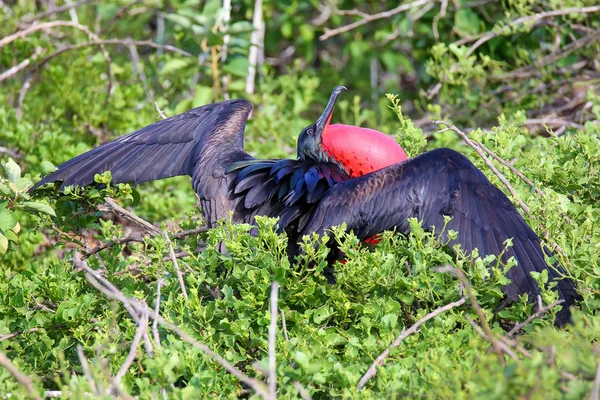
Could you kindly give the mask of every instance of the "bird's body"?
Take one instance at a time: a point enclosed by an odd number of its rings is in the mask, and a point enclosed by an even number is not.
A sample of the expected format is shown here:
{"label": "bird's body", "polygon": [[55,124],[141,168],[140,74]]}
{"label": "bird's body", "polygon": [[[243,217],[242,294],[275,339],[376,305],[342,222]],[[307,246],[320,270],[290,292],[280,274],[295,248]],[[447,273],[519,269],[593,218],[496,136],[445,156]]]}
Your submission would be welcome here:
{"label": "bird's body", "polygon": [[[425,228],[432,228],[439,234],[445,225],[444,216],[452,217],[446,228],[458,231],[458,237],[450,244],[460,244],[465,251],[479,250],[480,255],[502,255],[504,261],[513,255],[519,264],[507,273],[512,282],[503,289],[512,301],[525,292],[533,299],[540,291],[530,272],[547,270],[551,280],[561,278],[562,268],[546,264],[540,240],[523,219],[509,199],[497,188],[465,157],[451,149],[437,149],[407,160],[403,151],[393,140],[380,132],[344,125],[328,125],[340,89],[336,88],[323,115],[301,133],[298,142],[298,159],[258,160],[245,152],[243,146],[244,127],[253,105],[244,100],[233,100],[200,107],[156,123],[85,153],[59,166],[57,171],[43,178],[34,188],[49,182],[62,181],[61,188],[70,185],[90,185],[95,175],[110,169],[114,183],[125,182],[137,183],[180,175],[190,175],[205,218],[210,228],[232,211],[234,223],[253,223],[256,215],[279,217],[279,229],[288,233],[292,255],[297,253],[297,242],[303,235],[315,232],[320,234],[343,223],[362,240],[386,230],[409,232],[408,218],[419,218]],[[567,278],[558,280],[557,289],[565,304],[557,319],[558,324],[566,322],[570,316],[568,308],[578,297],[572,282]],[[503,253],[505,240],[513,238],[513,246]]]}

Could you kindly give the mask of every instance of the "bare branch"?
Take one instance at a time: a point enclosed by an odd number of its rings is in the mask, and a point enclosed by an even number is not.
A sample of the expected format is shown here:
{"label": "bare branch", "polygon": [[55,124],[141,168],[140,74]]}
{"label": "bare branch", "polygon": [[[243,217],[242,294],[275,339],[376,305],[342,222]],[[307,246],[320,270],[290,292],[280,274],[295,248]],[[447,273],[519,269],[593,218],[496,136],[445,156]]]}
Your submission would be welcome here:
{"label": "bare branch", "polygon": [[417,0],[410,3],[403,4],[393,9],[375,14],[368,14],[355,10],[338,10],[337,12],[343,15],[358,15],[363,19],[335,29],[325,29],[325,33],[318,38],[322,41],[326,40],[334,36],[357,28],[370,22],[381,19],[388,18],[400,13],[416,7],[419,7],[431,2],[437,2],[430,0]]}
{"label": "bare branch", "polygon": [[166,119],[167,119],[167,117],[164,113],[160,108],[158,104],[158,102],[154,101],[155,106],[157,111],[159,115],[163,120]]}
{"label": "bare branch", "polygon": [[377,374],[377,367],[382,365],[385,360],[389,355],[392,349],[399,346],[404,339],[412,334],[416,333],[421,325],[431,319],[453,308],[463,305],[466,300],[465,296],[459,300],[445,305],[429,313],[420,319],[408,329],[403,330],[401,334],[396,339],[384,352],[380,354],[360,380],[357,386],[357,391],[360,391],[371,378]]}
{"label": "bare branch", "polygon": [[[511,337],[515,335],[519,331],[529,324],[534,320],[542,316],[551,309],[555,307],[564,302],[564,300],[558,300],[550,305],[543,307],[539,307],[535,313],[531,315],[524,321],[515,325],[507,334],[507,336]],[[542,296],[538,295],[538,303],[541,303],[541,297]]]}
{"label": "bare branch", "polygon": [[[157,281],[157,293],[156,297],[155,314],[160,316],[161,287],[163,283],[163,282],[162,278]],[[154,319],[152,327],[153,335],[156,347],[157,346],[160,350],[162,347],[160,341],[160,337],[158,329],[158,323],[157,319]]]}
{"label": "bare branch", "polygon": [[18,153],[12,150],[2,146],[0,146],[0,153],[7,154],[11,157],[16,158],[22,158]]}
{"label": "bare branch", "polygon": [[66,11],[71,10],[96,0],[80,0],[73,3],[69,3],[62,6],[52,8],[46,11],[25,19],[19,22],[19,25],[29,24],[37,20]]}
{"label": "bare branch", "polygon": [[[538,22],[545,19],[572,14],[583,14],[600,12],[600,6],[593,6],[589,7],[576,7],[543,12],[527,16],[521,17],[507,23],[504,27],[514,27],[525,23],[534,22]],[[488,41],[503,34],[503,30],[496,31],[491,31],[477,36],[464,38],[454,43],[455,45],[460,46],[475,41],[475,43],[470,47],[465,56],[468,57],[479,47]]]}
{"label": "bare branch", "polygon": [[105,286],[98,280],[99,274],[87,265],[87,261],[81,260],[80,253],[75,253],[73,260],[74,266],[79,270],[86,272],[86,278],[90,284],[99,290],[109,298],[118,300],[123,304],[128,311],[131,310],[130,314],[135,319],[134,315],[142,315],[145,313],[148,317],[158,321],[158,324],[173,332],[186,342],[199,349],[219,364],[224,367],[227,371],[252,388],[256,393],[264,398],[268,398],[268,391],[263,383],[246,375],[222,357],[213,351],[206,345],[198,341],[186,333],[177,326],[169,322],[149,308],[146,304],[142,303],[136,299],[127,298],[122,292],[109,282],[110,286]]}
{"label": "bare branch", "polygon": [[590,394],[590,400],[599,400],[600,398],[600,363],[598,363],[596,370],[596,372],[593,386],[592,390]]}
{"label": "bare branch", "polygon": [[[0,49],[16,40],[17,40],[37,31],[47,29],[52,29],[60,26],[71,27],[81,31],[87,35],[92,41],[100,41],[100,38],[92,32],[85,26],[71,21],[53,21],[51,22],[37,24],[0,39]],[[99,44],[103,56],[105,61],[107,74],[107,102],[110,97],[113,85],[113,77],[111,65],[111,58],[104,45],[105,44]]]}
{"label": "bare branch", "polygon": [[129,235],[125,235],[125,236],[108,241],[97,246],[90,250],[89,250],[82,254],[82,259],[86,259],[93,255],[94,255],[105,249],[111,248],[116,245],[131,243],[131,242],[142,243],[143,239],[139,237],[134,237]]}
{"label": "bare branch", "polygon": [[271,319],[269,329],[268,341],[269,361],[269,372],[268,376],[269,400],[276,400],[277,384],[276,355],[276,339],[278,315],[278,295],[279,285],[276,281],[272,284],[270,305],[271,311]]}
{"label": "bare branch", "polygon": [[500,363],[504,364],[505,361],[502,353],[501,345],[495,337],[492,332],[487,321],[486,317],[473,292],[471,284],[464,272],[460,267],[453,267],[449,265],[436,268],[437,272],[449,272],[454,273],[461,283],[466,292],[472,307],[475,311],[478,317],[480,324],[484,331],[488,341],[492,344],[494,351],[497,355]]}
{"label": "bare branch", "polygon": [[286,341],[289,341],[289,339],[286,325],[285,312],[282,308],[281,310],[282,326],[283,334],[284,332],[284,337]]}
{"label": "bare branch", "polygon": [[254,93],[256,75],[257,71],[260,67],[259,62],[261,50],[263,52],[264,42],[264,33],[265,27],[263,19],[262,4],[262,0],[255,0],[253,16],[253,22],[254,30],[251,35],[251,46],[249,52],[249,72],[246,81],[246,92],[251,94]]}
{"label": "bare branch", "polygon": [[530,214],[529,208],[520,198],[508,180],[504,176],[491,162],[484,153],[481,147],[473,141],[463,132],[454,125],[444,121],[440,120],[434,120],[433,123],[445,125],[449,128],[439,131],[442,132],[449,129],[456,133],[462,138],[464,142],[476,151],[485,163],[500,180],[506,187],[522,209],[528,214]]}
{"label": "bare branch", "polygon": [[148,315],[143,312],[130,347],[130,350],[124,362],[115,376],[112,382],[111,386],[116,387],[119,385],[121,380],[125,375],[133,363],[137,355],[137,349],[145,332],[148,328]]}
{"label": "bare branch", "polygon": [[312,398],[310,394],[308,392],[302,385],[299,381],[293,381],[292,384],[298,391],[300,395],[303,400],[312,400]]}
{"label": "bare branch", "polygon": [[35,50],[34,54],[28,58],[22,61],[16,65],[5,71],[0,74],[0,82],[1,82],[11,77],[29,66],[33,62],[38,59],[41,54],[42,54],[43,50],[39,45]]}
{"label": "bare branch", "polygon": [[185,282],[180,268],[179,267],[178,258],[175,253],[174,248],[170,239],[167,232],[164,232],[163,235],[168,245],[170,258],[173,264],[184,298],[187,299],[188,297],[187,290],[185,286]]}
{"label": "bare branch", "polygon": [[[496,347],[502,352],[510,356],[513,360],[517,360],[518,358],[514,352],[501,340],[499,341],[495,338],[492,337],[483,332],[480,326],[478,325],[467,315],[465,317],[470,324],[477,333],[488,342],[492,344],[496,343],[494,347]],[[505,360],[502,356],[500,359]]]}
{"label": "bare branch", "polygon": [[79,343],[77,346],[77,352],[83,372],[86,379],[90,388],[95,395],[99,396],[103,395],[99,390],[94,380],[90,371],[89,366],[87,359],[84,354],[82,346]]}
{"label": "bare branch", "polygon": [[41,397],[38,395],[36,390],[30,377],[23,374],[11,361],[1,350],[0,353],[0,365],[7,369],[14,379],[26,389],[28,393],[31,398],[41,400]]}

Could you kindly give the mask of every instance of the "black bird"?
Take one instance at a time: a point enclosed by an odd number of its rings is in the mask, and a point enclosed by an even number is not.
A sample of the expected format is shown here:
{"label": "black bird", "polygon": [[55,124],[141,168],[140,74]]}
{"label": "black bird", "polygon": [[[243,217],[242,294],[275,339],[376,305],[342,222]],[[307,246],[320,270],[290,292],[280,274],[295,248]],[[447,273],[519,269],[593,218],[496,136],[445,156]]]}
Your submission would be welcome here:
{"label": "black bird", "polygon": [[[448,229],[458,231],[458,237],[449,243],[470,252],[477,248],[481,256],[502,255],[503,262],[514,256],[519,265],[510,269],[507,276],[513,281],[502,289],[512,302],[526,292],[533,301],[540,290],[529,272],[547,270],[550,281],[556,280],[559,297],[565,301],[556,319],[558,325],[570,320],[570,308],[580,297],[560,266],[549,266],[543,257],[550,254],[504,193],[496,187],[463,155],[451,149],[436,149],[407,160],[403,151],[391,138],[377,131],[351,126],[329,124],[337,98],[344,87],[336,87],[321,117],[302,131],[298,138],[298,159],[264,160],[254,158],[243,150],[243,131],[252,106],[247,100],[232,100],[200,107],[153,124],[96,148],[60,165],[55,172],[43,178],[33,189],[50,182],[62,181],[61,188],[70,185],[88,185],[94,182],[94,175],[110,169],[114,183],[138,183],[180,175],[190,175],[209,228],[233,211],[233,223],[253,223],[256,215],[279,217],[279,229],[289,235],[289,255],[298,254],[297,242],[304,234],[320,233],[343,223],[361,239],[367,239],[385,230],[410,231],[407,219],[413,217],[423,221],[423,226],[440,232],[445,224],[444,216],[452,217],[442,235],[446,241]],[[513,246],[504,251],[504,241],[513,238]]]}

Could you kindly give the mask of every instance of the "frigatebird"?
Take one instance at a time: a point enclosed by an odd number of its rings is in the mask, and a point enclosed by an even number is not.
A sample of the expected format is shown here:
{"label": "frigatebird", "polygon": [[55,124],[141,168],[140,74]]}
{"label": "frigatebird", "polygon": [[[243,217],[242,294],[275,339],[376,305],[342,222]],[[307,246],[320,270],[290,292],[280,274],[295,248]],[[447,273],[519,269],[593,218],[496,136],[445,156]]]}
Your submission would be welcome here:
{"label": "frigatebird", "polygon": [[[269,160],[256,159],[244,151],[243,140],[245,125],[252,108],[251,102],[240,99],[206,105],[160,121],[91,150],[61,165],[35,185],[33,189],[50,182],[62,181],[61,188],[71,185],[92,185],[96,174],[111,170],[113,183],[138,183],[181,175],[191,175],[193,188],[198,195],[203,214],[209,227],[232,212],[233,223],[253,223],[256,215],[279,217],[279,230],[288,233],[291,255],[297,254],[299,238],[314,232],[320,234],[343,223],[362,241],[386,230],[409,233],[408,218],[416,218],[448,242],[448,230],[457,231],[457,237],[449,241],[450,247],[458,243],[465,253],[478,249],[480,256],[495,255],[505,262],[513,256],[519,264],[509,270],[507,276],[512,281],[502,289],[508,299],[513,301],[526,292],[532,300],[541,292],[530,273],[547,270],[550,282],[555,281],[559,296],[564,302],[555,322],[561,325],[570,320],[569,308],[580,298],[572,281],[565,277],[564,270],[557,264],[549,266],[545,259],[550,253],[504,193],[490,182],[468,158],[451,149],[436,149],[408,159],[399,145],[387,135],[370,129],[330,123],[337,98],[344,87],[335,87],[324,111],[317,121],[304,129],[298,137],[297,159]],[[505,242],[512,238],[512,247],[505,248]]]}

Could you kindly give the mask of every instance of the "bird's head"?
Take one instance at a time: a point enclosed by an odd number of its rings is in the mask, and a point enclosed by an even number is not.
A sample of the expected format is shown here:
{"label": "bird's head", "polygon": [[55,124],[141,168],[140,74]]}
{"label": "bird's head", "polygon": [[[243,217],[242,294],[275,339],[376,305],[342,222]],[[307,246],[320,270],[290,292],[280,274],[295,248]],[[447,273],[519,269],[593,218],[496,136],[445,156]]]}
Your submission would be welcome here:
{"label": "bird's head", "polygon": [[309,161],[318,162],[333,162],[323,150],[322,142],[324,133],[329,125],[337,99],[342,91],[347,89],[343,86],[338,86],[333,89],[327,105],[320,117],[315,122],[303,129],[298,138],[297,146],[298,158]]}
{"label": "bird's head", "polygon": [[331,119],[338,96],[346,87],[338,86],[333,90],[328,103],[324,111],[317,121],[304,129],[298,139],[298,158],[314,162],[332,162],[337,164],[345,170],[350,176],[355,177],[363,175],[397,163],[407,159],[405,152],[392,137],[376,130],[343,124],[330,124]]}

